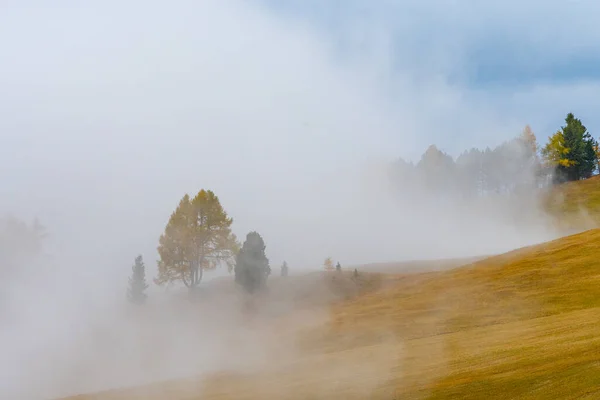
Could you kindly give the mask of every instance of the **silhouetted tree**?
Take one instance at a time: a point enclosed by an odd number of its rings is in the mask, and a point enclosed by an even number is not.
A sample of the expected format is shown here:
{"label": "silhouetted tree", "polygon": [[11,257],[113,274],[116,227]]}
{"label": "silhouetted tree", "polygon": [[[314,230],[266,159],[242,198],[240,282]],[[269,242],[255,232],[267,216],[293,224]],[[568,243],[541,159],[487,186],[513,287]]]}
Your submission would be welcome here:
{"label": "silhouetted tree", "polygon": [[289,268],[287,263],[288,262],[284,261],[281,267],[281,276],[283,277],[287,277],[289,272]]}
{"label": "silhouetted tree", "polygon": [[144,303],[147,297],[145,291],[148,287],[145,277],[145,267],[141,254],[135,258],[134,266],[133,264],[132,269],[132,274],[129,279],[129,286],[127,292],[128,298],[131,302],[136,304],[140,304]]}
{"label": "silhouetted tree", "polygon": [[239,244],[230,228],[233,221],[227,214],[221,205],[217,196],[211,190],[202,190],[192,199],[186,194],[181,200],[176,210],[172,213],[164,233],[160,238],[158,249],[160,257],[158,264],[158,276],[154,281],[159,285],[180,280],[190,289],[197,287],[202,279],[204,270],[215,268],[223,262],[227,264],[230,271],[233,265],[233,258],[239,248]]}
{"label": "silhouetted tree", "polygon": [[585,127],[579,119],[575,118],[573,114],[569,113],[565,119],[566,125],[561,128],[565,146],[568,150],[563,157],[570,162],[568,166],[562,168],[564,174],[569,181],[577,180],[591,176],[596,167],[596,156],[593,150],[595,142]]}
{"label": "silhouetted tree", "polygon": [[598,164],[598,150],[597,152],[598,143],[590,134],[586,132],[584,136],[584,142],[585,140],[584,148],[581,172],[581,178],[586,179],[591,177],[594,173],[597,168]]}
{"label": "silhouetted tree", "polygon": [[271,272],[268,259],[265,253],[266,247],[262,238],[258,232],[251,232],[247,234],[245,242],[236,257],[235,269],[235,281],[243,287],[248,293],[253,293],[264,288],[268,276]]}
{"label": "silhouetted tree", "polygon": [[452,190],[453,180],[456,165],[452,157],[438,149],[435,145],[431,145],[427,149],[416,166],[422,186],[428,190],[440,192],[447,192]]}
{"label": "silhouetted tree", "polygon": [[43,242],[46,236],[46,230],[36,218],[33,223],[29,224],[17,218],[9,216],[5,218],[0,218],[0,280],[5,280],[9,276],[17,274],[29,274],[28,270],[31,268],[35,270],[35,264],[39,261],[43,251]]}

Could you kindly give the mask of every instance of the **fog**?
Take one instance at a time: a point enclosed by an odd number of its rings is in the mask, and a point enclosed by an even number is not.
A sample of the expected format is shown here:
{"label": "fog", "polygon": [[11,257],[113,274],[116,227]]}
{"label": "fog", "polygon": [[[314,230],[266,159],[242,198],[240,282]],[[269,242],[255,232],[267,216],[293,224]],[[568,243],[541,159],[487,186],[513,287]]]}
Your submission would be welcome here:
{"label": "fog", "polygon": [[[0,68],[0,211],[28,221],[37,216],[47,228],[44,262],[3,284],[5,320],[1,341],[0,397],[22,398],[63,395],[228,368],[240,360],[252,363],[268,341],[255,341],[233,359],[221,332],[236,331],[240,323],[234,304],[220,309],[227,317],[207,309],[173,312],[165,294],[153,286],[155,310],[130,320],[123,295],[134,256],[144,254],[149,282],[156,274],[157,240],[181,197],[204,188],[213,190],[234,221],[233,230],[242,239],[249,230],[258,230],[267,242],[267,253],[275,269],[285,258],[294,273],[319,269],[324,257],[331,256],[345,264],[468,256],[495,253],[557,237],[534,198],[474,206],[457,202],[445,203],[410,186],[399,190],[390,179],[389,166],[399,157],[415,158],[434,142],[452,110],[461,109],[456,118],[471,118],[473,131],[485,129],[488,135],[472,145],[493,145],[517,135],[527,121],[461,103],[461,92],[435,79],[418,87],[411,79],[411,70],[393,72],[386,29],[363,27],[364,57],[340,58],[333,39],[302,20],[284,19],[256,2],[208,1],[179,1],[166,6],[158,2],[97,2],[83,6],[64,2],[54,6],[10,4],[0,17],[0,45],[4,55]],[[161,360],[142,370],[149,348],[160,349]],[[189,318],[187,312],[202,314],[205,321],[218,319],[211,326]],[[516,224],[513,210],[533,216]],[[464,126],[457,123],[447,134],[457,134]],[[135,342],[142,335],[148,342]]]}

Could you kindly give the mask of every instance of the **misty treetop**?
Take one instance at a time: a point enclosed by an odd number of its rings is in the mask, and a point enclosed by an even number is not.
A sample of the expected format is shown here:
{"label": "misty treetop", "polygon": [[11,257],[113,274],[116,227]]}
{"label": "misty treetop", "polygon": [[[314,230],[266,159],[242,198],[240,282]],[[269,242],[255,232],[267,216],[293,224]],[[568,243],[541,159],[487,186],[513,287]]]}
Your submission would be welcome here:
{"label": "misty treetop", "polygon": [[593,138],[582,123],[570,113],[565,120],[567,124],[549,138],[547,144],[540,150],[535,134],[530,127],[526,126],[520,135],[492,149],[488,148],[484,150],[473,148],[460,154],[456,160],[433,145],[428,148],[416,165],[399,159],[393,169],[393,178],[398,181],[415,189],[437,193],[452,193],[464,196],[484,196],[492,194],[511,194],[547,186],[554,182],[570,181],[588,178],[600,170],[598,141]]}
{"label": "misty treetop", "polygon": [[236,257],[235,270],[235,282],[243,287],[248,293],[254,293],[265,287],[266,281],[271,272],[268,259],[265,254],[266,246],[263,239],[259,233],[255,232],[249,232],[243,245]]}
{"label": "misty treetop", "polygon": [[47,236],[45,227],[41,224],[37,218],[30,224],[27,223],[15,217],[10,216],[5,218],[0,218],[0,264],[4,267],[14,268],[24,266],[32,262],[42,254],[43,244],[45,237]]}
{"label": "misty treetop", "polygon": [[129,279],[129,286],[127,292],[127,296],[129,300],[133,303],[137,304],[141,304],[145,302],[147,295],[145,291],[148,287],[145,277],[145,267],[142,256],[140,255],[135,258],[134,264],[132,267],[132,273]]}
{"label": "misty treetop", "polygon": [[193,198],[186,194],[180,201],[176,209],[171,215],[164,232],[159,239],[158,251],[160,258],[158,264],[158,275],[154,282],[160,285],[176,281],[181,281],[189,288],[197,287],[201,282],[204,270],[213,269],[223,263],[227,265],[230,271],[233,266],[233,259],[239,248],[239,244],[236,237],[231,231],[232,220],[224,210],[218,198],[212,191],[203,189]]}

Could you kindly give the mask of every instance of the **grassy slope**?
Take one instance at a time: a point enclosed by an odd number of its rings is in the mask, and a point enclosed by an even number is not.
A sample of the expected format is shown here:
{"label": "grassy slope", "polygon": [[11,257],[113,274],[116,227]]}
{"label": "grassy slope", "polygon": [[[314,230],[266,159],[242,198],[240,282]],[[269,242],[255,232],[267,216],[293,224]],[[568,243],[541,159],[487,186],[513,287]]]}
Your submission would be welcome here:
{"label": "grassy slope", "polygon": [[[81,396],[76,399],[168,398],[173,399],[247,399],[270,398],[318,399],[322,398],[425,399],[551,399],[564,398],[595,399],[600,397],[600,230],[591,230],[551,242],[479,261],[463,268],[410,275],[385,277],[387,284],[376,290],[333,305],[329,323],[299,334],[296,344],[301,351],[293,363],[273,365],[271,369],[249,375],[221,374],[211,378],[173,382],[145,388],[146,392],[119,391],[96,396]],[[556,188],[562,199],[547,204],[555,212],[573,216],[579,214],[579,204],[585,205],[595,219],[600,213],[600,178]]]}
{"label": "grassy slope", "polygon": [[[335,305],[327,325],[302,334],[298,343],[303,353],[295,362],[251,375],[222,375],[206,381],[200,387],[196,381],[173,382],[162,387],[163,395],[155,398],[186,399],[215,398],[225,399],[296,398],[452,399],[561,398],[598,398],[600,392],[600,230],[592,230],[539,246],[515,251],[454,270],[396,277],[393,285]],[[80,398],[117,399],[134,398],[133,392],[116,393],[112,395]],[[147,392],[141,398],[153,398]]]}
{"label": "grassy slope", "polygon": [[409,371],[410,377],[399,375],[386,383],[389,391],[392,387],[404,398],[548,398],[576,397],[597,390],[596,397],[600,395],[600,231],[594,230],[535,247],[488,259],[465,268],[415,277],[413,282],[400,283],[386,294],[366,296],[338,308],[334,329],[339,333],[356,331],[371,332],[374,344],[378,329],[390,331],[403,339],[404,351],[415,357],[404,357],[403,371]]}
{"label": "grassy slope", "polygon": [[559,224],[566,228],[590,228],[600,226],[600,175],[583,181],[566,183],[553,188],[545,198],[544,205],[546,209],[560,220]]}

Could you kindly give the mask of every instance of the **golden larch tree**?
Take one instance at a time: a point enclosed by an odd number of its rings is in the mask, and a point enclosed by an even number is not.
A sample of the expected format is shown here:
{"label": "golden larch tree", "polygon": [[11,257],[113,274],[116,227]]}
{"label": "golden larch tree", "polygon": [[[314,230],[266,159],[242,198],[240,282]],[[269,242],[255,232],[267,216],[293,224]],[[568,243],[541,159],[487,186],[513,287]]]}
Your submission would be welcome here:
{"label": "golden larch tree", "polygon": [[335,269],[332,258],[331,257],[327,257],[324,262],[324,269],[327,271],[331,271]]}
{"label": "golden larch tree", "polygon": [[522,133],[521,132],[520,139],[524,142],[532,157],[538,154],[538,148],[537,139],[530,126],[526,125]]}
{"label": "golden larch tree", "polygon": [[562,131],[559,130],[549,138],[547,143],[541,151],[542,155],[547,166],[552,167],[568,167],[573,165],[572,161],[565,157],[569,153],[570,149],[566,147],[564,137]]}
{"label": "golden larch tree", "polygon": [[203,189],[192,199],[186,194],[181,200],[177,208],[171,215],[164,232],[159,239],[158,251],[160,258],[158,262],[158,275],[154,283],[161,285],[180,280],[190,289],[197,287],[201,281],[204,270],[213,269],[223,263],[227,265],[230,271],[233,267],[233,258],[239,249],[239,244],[235,236],[231,231],[232,220],[222,207],[218,198],[212,191]]}

